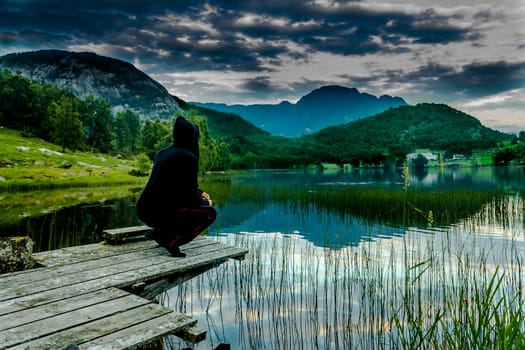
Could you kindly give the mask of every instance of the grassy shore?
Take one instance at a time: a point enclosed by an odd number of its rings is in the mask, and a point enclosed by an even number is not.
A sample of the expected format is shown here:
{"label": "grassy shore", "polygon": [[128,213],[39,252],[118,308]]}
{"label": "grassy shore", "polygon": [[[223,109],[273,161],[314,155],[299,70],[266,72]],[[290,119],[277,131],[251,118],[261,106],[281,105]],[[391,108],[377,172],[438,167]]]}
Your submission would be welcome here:
{"label": "grassy shore", "polygon": [[40,139],[22,136],[22,132],[0,127],[0,191],[14,191],[69,187],[103,186],[129,184],[143,184],[145,179],[129,175],[128,172],[135,167],[135,161],[123,158],[117,155],[113,156],[97,153],[64,151],[58,146]]}

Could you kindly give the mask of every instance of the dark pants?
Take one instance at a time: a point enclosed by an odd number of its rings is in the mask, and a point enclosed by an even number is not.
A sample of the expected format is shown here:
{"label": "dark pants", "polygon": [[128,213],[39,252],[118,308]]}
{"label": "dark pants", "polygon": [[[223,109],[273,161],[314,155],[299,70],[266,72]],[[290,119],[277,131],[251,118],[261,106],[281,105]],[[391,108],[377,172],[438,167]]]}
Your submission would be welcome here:
{"label": "dark pants", "polygon": [[182,208],[175,213],[172,219],[169,220],[160,227],[155,227],[154,230],[153,237],[159,245],[171,250],[190,242],[211,225],[215,221],[217,214],[213,207],[203,206],[201,208],[195,209]]}

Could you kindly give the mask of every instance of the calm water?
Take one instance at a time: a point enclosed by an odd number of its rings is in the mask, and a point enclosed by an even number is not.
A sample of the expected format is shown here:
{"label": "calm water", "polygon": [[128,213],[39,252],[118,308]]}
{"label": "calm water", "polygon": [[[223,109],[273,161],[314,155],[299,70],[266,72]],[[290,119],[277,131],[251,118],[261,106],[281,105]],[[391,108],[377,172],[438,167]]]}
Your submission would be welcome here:
{"label": "calm water", "polygon": [[[525,190],[524,168],[458,168],[411,171],[408,182],[402,177],[403,170],[313,171],[257,171],[204,177],[201,186],[211,194],[220,217],[208,232],[212,239],[246,247],[251,251],[243,262],[230,261],[159,297],[164,304],[194,317],[208,332],[207,339],[194,348],[208,349],[222,343],[231,344],[233,349],[360,349],[401,347],[400,335],[404,328],[391,320],[408,292],[405,283],[408,275],[422,293],[419,303],[426,305],[430,314],[445,303],[444,290],[460,279],[481,278],[497,271],[505,274],[505,290],[509,293],[523,288],[523,257],[525,253],[523,194]],[[0,194],[0,231],[2,235],[29,234],[36,242],[36,251],[100,241],[102,229],[141,224],[134,215],[134,204],[140,188],[106,189],[93,193],[80,190],[31,194]],[[166,340],[169,348],[177,349],[189,346],[173,337]],[[56,205],[65,196],[69,197],[63,204]]]}

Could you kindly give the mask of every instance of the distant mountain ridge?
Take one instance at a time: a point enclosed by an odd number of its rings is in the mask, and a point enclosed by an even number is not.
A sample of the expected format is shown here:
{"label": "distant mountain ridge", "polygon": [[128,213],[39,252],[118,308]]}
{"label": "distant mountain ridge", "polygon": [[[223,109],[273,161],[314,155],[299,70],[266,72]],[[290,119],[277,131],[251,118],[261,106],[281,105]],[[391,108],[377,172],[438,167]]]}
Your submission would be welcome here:
{"label": "distant mountain ridge", "polygon": [[355,88],[351,88],[335,85],[322,87],[312,91],[298,100],[296,104],[285,101],[277,104],[230,105],[219,103],[190,102],[195,105],[223,112],[237,114],[259,127],[273,134],[294,137],[314,132],[328,126],[341,124],[374,115],[389,109],[407,105],[403,98],[384,95],[379,97],[366,93],[361,93]]}
{"label": "distant mountain ridge", "polygon": [[178,104],[161,84],[154,80],[131,64],[120,60],[85,52],[80,53],[57,50],[43,50],[39,51],[8,54],[0,57],[0,69],[5,68],[39,82],[46,83],[53,83],[64,89],[68,89],[81,98],[91,95],[107,100],[114,112],[129,109],[146,118],[156,118],[167,119],[173,117],[179,109]]}

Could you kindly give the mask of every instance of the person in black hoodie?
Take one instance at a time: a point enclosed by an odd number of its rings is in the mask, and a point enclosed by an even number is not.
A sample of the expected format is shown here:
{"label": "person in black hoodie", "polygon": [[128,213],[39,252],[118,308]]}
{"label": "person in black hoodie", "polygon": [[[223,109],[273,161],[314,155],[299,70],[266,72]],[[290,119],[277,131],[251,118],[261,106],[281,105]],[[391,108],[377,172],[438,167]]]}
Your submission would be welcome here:
{"label": "person in black hoodie", "polygon": [[170,146],[159,151],[155,158],[151,175],[137,202],[136,206],[138,218],[153,229],[153,237],[159,245],[167,249],[173,256],[184,257],[179,247],[191,241],[215,221],[217,214],[212,205],[212,201],[209,195],[198,188],[199,128],[183,117],[178,117],[173,128],[173,135],[174,143]]}

